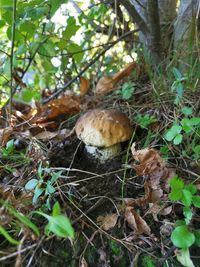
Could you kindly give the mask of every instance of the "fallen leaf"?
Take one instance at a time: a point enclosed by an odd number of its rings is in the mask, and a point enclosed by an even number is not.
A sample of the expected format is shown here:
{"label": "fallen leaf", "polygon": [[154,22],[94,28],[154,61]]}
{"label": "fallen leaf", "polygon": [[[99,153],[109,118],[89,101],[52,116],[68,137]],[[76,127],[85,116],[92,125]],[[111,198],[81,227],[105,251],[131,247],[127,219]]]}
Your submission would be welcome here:
{"label": "fallen leaf", "polygon": [[90,81],[83,77],[80,77],[80,96],[82,96],[86,95],[89,89],[90,83],[88,82]]}
{"label": "fallen leaf", "polygon": [[165,160],[159,155],[159,152],[154,149],[148,148],[147,148],[140,150],[135,151],[135,143],[134,143],[131,148],[132,154],[135,160],[139,161],[139,164],[134,164],[133,167],[138,175],[141,176],[145,176],[149,178],[150,185],[149,183],[149,185],[152,190],[151,198],[151,202],[155,202],[160,199],[160,198],[163,194],[163,190],[168,190],[169,188],[169,180],[175,175],[174,171],[170,168],[167,167],[166,164]]}
{"label": "fallen leaf", "polygon": [[96,93],[98,94],[102,94],[112,91],[114,88],[115,83],[112,77],[105,76],[101,78],[100,79],[97,84],[96,87]]}
{"label": "fallen leaf", "polygon": [[0,147],[1,147],[5,146],[7,142],[8,142],[11,137],[13,133],[13,127],[6,127],[8,128],[0,129]]}
{"label": "fallen leaf", "polygon": [[38,115],[37,113],[37,118],[36,123],[41,123],[49,121],[54,120],[59,116],[62,115],[67,116],[75,114],[79,112],[80,110],[80,98],[74,95],[67,95],[60,99],[55,99],[51,101],[47,104],[43,106],[41,112],[40,111]]}
{"label": "fallen leaf", "polygon": [[151,230],[150,228],[144,219],[135,211],[133,207],[127,206],[125,209],[125,218],[128,223],[129,227],[135,231],[135,234],[142,235],[140,234],[145,234],[149,235],[151,234]]}
{"label": "fallen leaf", "polygon": [[114,90],[114,86],[122,79],[130,75],[132,69],[136,67],[136,64],[137,63],[133,62],[129,64],[121,71],[112,76],[103,76],[98,82],[96,86],[96,93],[99,94],[104,94],[113,90]]}
{"label": "fallen leaf", "polygon": [[56,132],[44,131],[40,133],[39,133],[33,137],[35,137],[35,138],[40,140],[47,141],[52,139],[58,135],[58,133]]}
{"label": "fallen leaf", "polygon": [[107,231],[113,228],[115,227],[113,226],[115,226],[117,222],[118,216],[117,214],[113,213],[114,214],[110,214],[105,216],[98,216],[97,218],[97,222],[103,230]]}

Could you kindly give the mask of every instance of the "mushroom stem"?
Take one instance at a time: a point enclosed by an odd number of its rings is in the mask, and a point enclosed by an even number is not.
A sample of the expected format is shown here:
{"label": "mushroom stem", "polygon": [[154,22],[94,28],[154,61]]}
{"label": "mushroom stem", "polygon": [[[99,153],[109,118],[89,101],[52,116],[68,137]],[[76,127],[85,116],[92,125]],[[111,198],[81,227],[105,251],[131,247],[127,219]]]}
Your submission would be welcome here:
{"label": "mushroom stem", "polygon": [[121,145],[122,144],[118,143],[108,147],[100,147],[90,146],[86,145],[85,148],[86,151],[89,155],[90,156],[99,160],[102,162],[107,161],[109,159],[113,158],[119,154],[121,150]]}

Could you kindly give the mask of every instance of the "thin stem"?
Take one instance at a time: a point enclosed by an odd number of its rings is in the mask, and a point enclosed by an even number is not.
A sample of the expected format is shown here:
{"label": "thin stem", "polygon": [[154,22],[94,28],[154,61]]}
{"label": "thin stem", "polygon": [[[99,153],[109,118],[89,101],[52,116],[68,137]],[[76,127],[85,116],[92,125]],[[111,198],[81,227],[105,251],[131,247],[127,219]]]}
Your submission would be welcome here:
{"label": "thin stem", "polygon": [[12,34],[11,47],[10,64],[10,98],[9,102],[10,106],[9,111],[9,123],[11,123],[12,110],[13,94],[13,62],[14,50],[15,34],[16,18],[16,12],[17,0],[13,0],[13,6],[12,23]]}

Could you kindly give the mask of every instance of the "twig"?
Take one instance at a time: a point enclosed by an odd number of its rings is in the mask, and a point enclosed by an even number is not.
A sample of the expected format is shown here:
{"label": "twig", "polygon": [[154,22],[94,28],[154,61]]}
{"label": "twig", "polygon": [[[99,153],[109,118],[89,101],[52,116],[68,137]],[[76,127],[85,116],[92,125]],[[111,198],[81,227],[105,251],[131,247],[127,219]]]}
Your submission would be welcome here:
{"label": "twig", "polygon": [[11,123],[12,108],[13,96],[13,62],[14,50],[15,34],[16,18],[16,12],[17,0],[13,0],[13,6],[12,23],[12,34],[11,47],[10,64],[10,91],[9,108],[9,123]]}
{"label": "twig", "polygon": [[55,98],[59,95],[71,85],[77,79],[82,76],[83,73],[90,67],[102,56],[112,47],[117,43],[128,36],[129,35],[139,31],[139,29],[135,29],[135,30],[130,31],[126,33],[120,37],[115,41],[114,41],[107,46],[107,48],[106,48],[101,52],[92,60],[87,64],[83,70],[79,72],[76,76],[67,83],[48,98],[43,100],[42,103],[42,104],[46,104],[47,103],[51,100]]}

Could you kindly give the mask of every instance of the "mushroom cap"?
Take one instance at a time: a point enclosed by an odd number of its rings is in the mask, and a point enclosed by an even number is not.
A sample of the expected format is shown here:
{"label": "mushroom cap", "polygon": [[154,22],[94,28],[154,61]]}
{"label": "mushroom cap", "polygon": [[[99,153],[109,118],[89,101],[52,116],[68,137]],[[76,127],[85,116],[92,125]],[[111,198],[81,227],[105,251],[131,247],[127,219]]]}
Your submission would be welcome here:
{"label": "mushroom cap", "polygon": [[113,145],[127,140],[131,138],[132,132],[132,128],[130,124],[129,118],[123,113],[117,110],[111,109],[113,110],[95,109],[87,112],[82,116],[78,120],[75,126],[75,130],[77,137],[81,140],[87,145],[99,147],[108,147]]}

